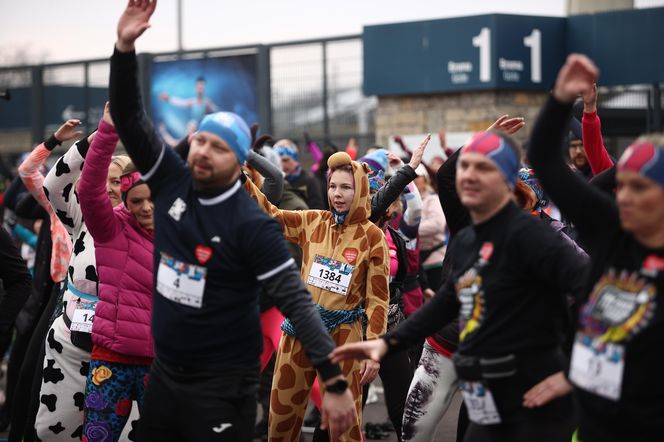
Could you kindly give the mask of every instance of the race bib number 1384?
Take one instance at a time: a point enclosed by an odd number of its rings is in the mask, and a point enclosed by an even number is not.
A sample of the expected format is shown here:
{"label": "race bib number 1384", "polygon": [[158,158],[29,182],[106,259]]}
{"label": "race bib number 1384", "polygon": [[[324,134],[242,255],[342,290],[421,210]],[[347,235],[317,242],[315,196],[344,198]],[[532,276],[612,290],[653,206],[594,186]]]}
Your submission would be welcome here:
{"label": "race bib number 1384", "polygon": [[349,287],[354,267],[349,264],[343,263],[337,260],[316,255],[306,282],[313,286],[317,287],[342,295],[346,296]]}

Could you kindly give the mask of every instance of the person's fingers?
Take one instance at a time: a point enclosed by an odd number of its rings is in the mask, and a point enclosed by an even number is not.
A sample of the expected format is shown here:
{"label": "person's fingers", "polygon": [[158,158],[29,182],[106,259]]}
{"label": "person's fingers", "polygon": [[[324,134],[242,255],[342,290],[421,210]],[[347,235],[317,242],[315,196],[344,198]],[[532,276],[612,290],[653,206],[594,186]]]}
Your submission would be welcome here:
{"label": "person's fingers", "polygon": [[328,425],[328,415],[327,410],[325,406],[321,406],[321,419],[320,428],[323,430],[327,429]]}
{"label": "person's fingers", "polygon": [[157,0],[151,0],[150,3],[150,5],[148,9],[150,13],[150,15],[155,11],[157,4]]}
{"label": "person's fingers", "polygon": [[84,133],[81,131],[75,131],[73,134],[74,138],[75,137],[82,135]]}
{"label": "person's fingers", "polygon": [[147,29],[151,27],[152,26],[148,23],[141,23],[137,28],[137,36],[139,36],[143,34]]}

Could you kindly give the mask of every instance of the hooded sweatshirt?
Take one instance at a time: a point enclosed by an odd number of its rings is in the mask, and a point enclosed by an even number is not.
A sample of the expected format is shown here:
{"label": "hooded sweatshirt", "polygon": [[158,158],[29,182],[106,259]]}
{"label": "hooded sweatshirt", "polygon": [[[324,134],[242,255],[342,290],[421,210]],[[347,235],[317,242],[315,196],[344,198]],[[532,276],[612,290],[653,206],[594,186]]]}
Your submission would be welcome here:
{"label": "hooded sweatshirt", "polygon": [[[351,164],[355,186],[355,192],[350,209],[342,224],[337,224],[331,212],[319,210],[293,211],[282,210],[271,204],[249,179],[245,183],[245,188],[264,210],[281,224],[286,239],[301,246],[303,251],[301,275],[315,303],[328,310],[353,310],[359,305],[364,307],[368,319],[366,335],[367,339],[374,339],[385,333],[387,321],[387,310],[389,299],[388,277],[389,273],[389,261],[388,247],[383,232],[368,219],[371,212],[371,205],[369,197],[368,166],[351,160],[346,153],[341,152],[331,156],[327,165],[333,169],[345,164]],[[309,276],[316,276],[315,261],[330,260],[341,265],[349,265],[353,267],[346,295],[339,294],[313,285]]]}

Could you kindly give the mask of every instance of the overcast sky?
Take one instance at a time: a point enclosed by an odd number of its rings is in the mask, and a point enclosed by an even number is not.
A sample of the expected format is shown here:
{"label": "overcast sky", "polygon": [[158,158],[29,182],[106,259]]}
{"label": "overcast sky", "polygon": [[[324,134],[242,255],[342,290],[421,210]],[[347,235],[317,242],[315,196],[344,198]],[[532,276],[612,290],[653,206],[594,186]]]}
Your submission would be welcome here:
{"label": "overcast sky", "polygon": [[[263,43],[360,33],[364,25],[399,22],[491,13],[506,13],[557,16],[564,16],[567,0],[330,0],[183,0],[183,45],[185,49],[194,49],[242,44]],[[127,1],[123,0],[0,0],[0,64],[19,50],[32,61],[57,61],[104,57],[110,55],[115,37],[116,22]],[[177,50],[176,19],[177,0],[161,0],[151,21],[152,26],[141,39],[138,45],[139,51],[163,52]],[[664,0],[635,0],[637,6],[663,6]]]}
{"label": "overcast sky", "polygon": [[[331,0],[183,0],[183,45],[185,49],[194,49],[242,44],[263,43],[360,33],[364,25],[431,19],[498,12],[534,15],[564,16],[566,0],[464,0]],[[44,57],[48,62],[110,56],[115,37],[116,22],[127,1],[120,0],[0,0],[0,53],[11,53],[18,48],[32,57]],[[161,0],[151,21],[152,26],[141,39],[138,45],[139,51],[163,52],[177,49],[176,20],[177,0]]]}

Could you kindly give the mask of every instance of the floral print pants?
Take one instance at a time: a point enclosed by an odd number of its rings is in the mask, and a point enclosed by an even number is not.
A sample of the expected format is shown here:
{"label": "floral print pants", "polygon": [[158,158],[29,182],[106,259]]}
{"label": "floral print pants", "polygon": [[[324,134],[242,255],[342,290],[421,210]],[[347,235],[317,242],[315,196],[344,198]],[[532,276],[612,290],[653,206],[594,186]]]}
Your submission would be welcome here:
{"label": "floral print pants", "polygon": [[92,359],[91,362],[85,392],[85,417],[82,440],[84,442],[114,442],[119,440],[121,433],[129,418],[133,400],[137,401],[140,410],[142,408],[147,377],[150,367],[142,365],[130,365]]}

